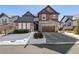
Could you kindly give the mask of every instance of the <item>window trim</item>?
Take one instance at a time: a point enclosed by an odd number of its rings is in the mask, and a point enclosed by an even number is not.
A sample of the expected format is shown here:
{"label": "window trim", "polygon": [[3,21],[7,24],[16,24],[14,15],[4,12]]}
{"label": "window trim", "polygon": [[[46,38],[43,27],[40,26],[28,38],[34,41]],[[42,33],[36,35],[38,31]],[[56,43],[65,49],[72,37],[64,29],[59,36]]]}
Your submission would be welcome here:
{"label": "window trim", "polygon": [[[47,14],[42,14],[42,19],[42,21],[46,21],[46,15]],[[45,19],[43,19],[44,18],[45,16]]]}

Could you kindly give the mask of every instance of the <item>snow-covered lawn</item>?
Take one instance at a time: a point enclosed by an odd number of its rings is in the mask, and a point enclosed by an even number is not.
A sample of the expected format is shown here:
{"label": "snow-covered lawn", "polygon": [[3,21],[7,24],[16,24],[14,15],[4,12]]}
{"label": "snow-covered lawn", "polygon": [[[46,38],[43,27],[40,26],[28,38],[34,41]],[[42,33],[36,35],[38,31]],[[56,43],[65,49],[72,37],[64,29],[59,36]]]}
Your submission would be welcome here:
{"label": "snow-covered lawn", "polygon": [[26,33],[24,34],[11,34],[4,36],[0,36],[0,41],[11,41],[22,40],[26,38],[27,39],[29,37],[30,33]]}
{"label": "snow-covered lawn", "polygon": [[64,32],[62,33],[71,37],[73,37],[77,39],[79,39],[79,35],[77,35],[72,33],[66,32]]}
{"label": "snow-covered lawn", "polygon": [[32,33],[20,34],[11,34],[4,36],[0,36],[0,45],[18,45],[22,44],[20,45],[24,44],[22,45],[29,44],[45,44],[46,42],[46,38],[45,37],[41,39],[35,39],[34,40],[33,35],[35,32],[30,32]]}
{"label": "snow-covered lawn", "polygon": [[31,33],[27,33],[23,34],[11,34],[4,36],[0,36],[0,45],[16,45],[23,44],[27,44],[31,35]]}

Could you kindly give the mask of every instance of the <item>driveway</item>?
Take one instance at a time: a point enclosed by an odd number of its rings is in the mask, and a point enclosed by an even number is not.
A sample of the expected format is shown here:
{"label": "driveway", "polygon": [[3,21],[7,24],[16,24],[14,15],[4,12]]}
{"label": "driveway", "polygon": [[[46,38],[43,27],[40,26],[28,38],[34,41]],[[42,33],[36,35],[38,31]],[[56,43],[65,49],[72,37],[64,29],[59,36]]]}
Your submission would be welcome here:
{"label": "driveway", "polygon": [[78,41],[78,39],[73,38],[63,34],[54,32],[44,32],[43,34],[45,35],[47,44],[51,44],[59,42],[65,42],[63,43],[68,42],[73,42],[74,43]]}

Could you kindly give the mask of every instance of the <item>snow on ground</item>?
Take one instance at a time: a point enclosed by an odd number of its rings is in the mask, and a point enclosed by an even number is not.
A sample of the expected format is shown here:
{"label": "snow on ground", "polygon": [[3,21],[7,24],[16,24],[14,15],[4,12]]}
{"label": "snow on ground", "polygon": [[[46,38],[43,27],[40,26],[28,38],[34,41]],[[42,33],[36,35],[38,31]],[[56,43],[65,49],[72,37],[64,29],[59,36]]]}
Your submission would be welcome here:
{"label": "snow on ground", "polygon": [[79,39],[79,35],[77,35],[72,33],[66,32],[64,32],[62,33],[71,37],[73,37],[77,39]]}
{"label": "snow on ground", "polygon": [[0,45],[18,45],[22,44],[20,45],[31,44],[39,44],[46,43],[46,41],[45,37],[42,39],[35,39],[34,40],[33,35],[35,32],[30,32],[32,33],[19,34],[11,34],[4,36],[0,36]]}
{"label": "snow on ground", "polygon": [[4,36],[0,36],[0,41],[11,41],[22,40],[29,37],[30,33],[26,33],[24,34],[11,34]]}
{"label": "snow on ground", "polygon": [[34,39],[34,37],[33,36],[35,32],[32,32],[32,36],[30,37],[29,44],[46,44],[46,40],[45,36],[41,39]]}

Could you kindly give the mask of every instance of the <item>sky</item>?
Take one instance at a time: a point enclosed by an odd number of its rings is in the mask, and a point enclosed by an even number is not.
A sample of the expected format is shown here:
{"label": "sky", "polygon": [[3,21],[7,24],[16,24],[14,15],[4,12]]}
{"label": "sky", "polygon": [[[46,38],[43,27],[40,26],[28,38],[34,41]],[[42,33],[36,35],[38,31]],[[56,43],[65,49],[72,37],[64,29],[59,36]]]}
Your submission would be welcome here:
{"label": "sky", "polygon": [[[46,5],[0,5],[0,13],[4,13],[10,15],[20,15],[21,16],[28,11],[30,11],[32,14],[37,15],[38,12],[43,9]],[[70,15],[79,14],[79,5],[51,5],[52,8],[56,10],[56,11],[60,13],[59,18],[60,21],[61,19],[64,15]]]}

